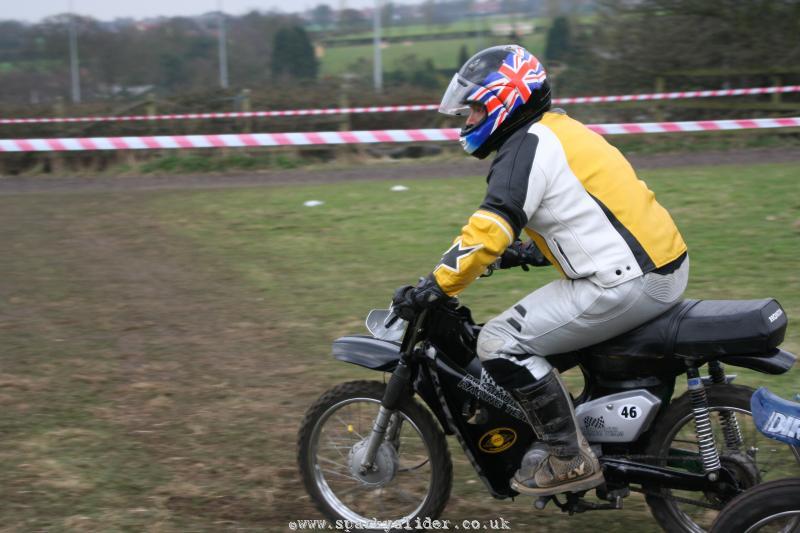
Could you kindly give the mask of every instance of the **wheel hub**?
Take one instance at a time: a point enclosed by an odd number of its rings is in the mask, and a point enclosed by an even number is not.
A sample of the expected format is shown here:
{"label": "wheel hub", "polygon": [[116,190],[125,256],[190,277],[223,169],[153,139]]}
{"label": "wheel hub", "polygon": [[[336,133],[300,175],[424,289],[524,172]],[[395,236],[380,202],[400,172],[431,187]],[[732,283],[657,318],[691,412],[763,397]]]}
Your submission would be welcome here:
{"label": "wheel hub", "polygon": [[349,456],[349,467],[352,475],[366,485],[373,487],[381,487],[386,485],[394,478],[399,467],[399,461],[396,450],[391,444],[384,442],[381,444],[377,451],[372,469],[362,473],[362,461],[366,454],[368,443],[368,439],[364,439],[353,446],[350,451]]}
{"label": "wheel hub", "polygon": [[[723,454],[720,458],[721,465],[735,482],[739,489],[743,491],[761,483],[761,477],[754,458],[744,453],[738,452]],[[732,498],[734,494],[725,495],[715,492],[712,493],[707,491],[704,493],[709,500],[715,503],[724,504]]]}
{"label": "wheel hub", "polygon": [[748,489],[762,482],[755,458],[740,452],[728,454],[721,456],[721,465],[725,468],[733,475],[742,490]]}

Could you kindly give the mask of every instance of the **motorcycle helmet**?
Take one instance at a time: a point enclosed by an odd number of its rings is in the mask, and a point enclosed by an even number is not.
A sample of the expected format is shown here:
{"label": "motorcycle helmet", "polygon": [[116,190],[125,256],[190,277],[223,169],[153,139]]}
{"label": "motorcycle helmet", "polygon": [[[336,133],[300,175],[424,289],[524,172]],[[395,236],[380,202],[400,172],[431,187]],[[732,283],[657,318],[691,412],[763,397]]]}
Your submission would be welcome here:
{"label": "motorcycle helmet", "polygon": [[483,120],[475,124],[464,126],[460,133],[460,142],[466,152],[480,159],[484,158],[496,148],[519,127],[542,114],[550,108],[551,102],[550,88],[544,68],[535,56],[519,45],[503,45],[489,48],[479,52],[469,59],[453,77],[440,103],[439,112],[450,115],[469,115],[470,105],[477,103],[485,107],[486,115]]}

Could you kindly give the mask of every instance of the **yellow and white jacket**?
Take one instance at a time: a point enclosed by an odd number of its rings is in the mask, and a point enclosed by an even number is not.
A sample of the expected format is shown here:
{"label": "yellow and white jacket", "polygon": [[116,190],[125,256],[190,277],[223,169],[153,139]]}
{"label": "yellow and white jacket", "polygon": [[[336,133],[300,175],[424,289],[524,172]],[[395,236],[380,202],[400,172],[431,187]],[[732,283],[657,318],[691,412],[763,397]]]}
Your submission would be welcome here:
{"label": "yellow and white jacket", "polygon": [[482,274],[523,230],[566,278],[586,278],[602,287],[612,287],[681,259],[688,249],[669,213],[655,200],[655,196],[638,177],[623,155],[600,136],[558,109],[544,114],[540,120],[515,132],[499,149],[490,169],[486,196],[481,206],[471,217],[433,272],[436,281],[447,295],[454,296]]}

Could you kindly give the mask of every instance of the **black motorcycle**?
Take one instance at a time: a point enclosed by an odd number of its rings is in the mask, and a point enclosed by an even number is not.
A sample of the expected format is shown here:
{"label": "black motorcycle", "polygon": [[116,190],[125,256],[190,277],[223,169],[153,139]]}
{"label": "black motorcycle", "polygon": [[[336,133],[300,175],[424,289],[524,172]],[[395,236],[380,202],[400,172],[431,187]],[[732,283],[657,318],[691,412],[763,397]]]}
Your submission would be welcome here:
{"label": "black motorcycle", "polygon": [[[631,490],[643,493],[656,521],[667,531],[704,531],[727,501],[767,479],[797,475],[790,447],[761,436],[750,418],[751,388],[731,384],[735,376],[727,376],[722,364],[749,368],[765,374],[784,374],[794,365],[795,356],[779,348],[787,326],[786,313],[774,299],[746,301],[685,300],[659,317],[623,335],[579,351],[551,357],[550,361],[562,374],[576,367],[583,374],[584,388],[574,399],[577,421],[601,461],[606,483],[594,490],[597,499],[589,500],[586,491],[536,499],[535,508],[542,509],[551,502],[570,514],[599,509],[620,509]],[[298,460],[303,482],[315,505],[328,519],[364,529],[386,530],[418,525],[440,516],[449,498],[453,469],[445,435],[454,435],[488,491],[498,500],[518,496],[508,483],[536,436],[515,400],[483,370],[474,350],[480,329],[467,308],[454,300],[424,312],[408,327],[388,310],[372,310],[366,324],[372,335],[345,336],[333,342],[333,356],[340,360],[392,375],[386,384],[375,380],[342,383],[323,394],[308,410],[299,432]],[[674,399],[677,376],[686,375],[688,391]],[[701,377],[700,368],[707,365],[709,375]]]}

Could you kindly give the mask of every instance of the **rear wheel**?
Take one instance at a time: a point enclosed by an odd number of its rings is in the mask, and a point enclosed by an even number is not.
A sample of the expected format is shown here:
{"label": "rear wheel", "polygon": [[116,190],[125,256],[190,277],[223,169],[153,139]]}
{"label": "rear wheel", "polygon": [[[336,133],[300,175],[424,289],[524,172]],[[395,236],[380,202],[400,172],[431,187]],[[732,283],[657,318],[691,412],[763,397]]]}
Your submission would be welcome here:
{"label": "rear wheel", "polygon": [[391,418],[386,438],[377,451],[374,471],[362,473],[359,468],[373,424],[379,410],[385,387],[383,383],[372,381],[355,381],[338,385],[321,396],[308,410],[301,426],[298,445],[298,463],[305,487],[318,509],[331,521],[346,520],[355,528],[364,529],[388,530],[392,523],[401,523],[419,517],[438,518],[448,501],[452,480],[452,463],[443,433],[429,412],[412,398],[406,398]]}
{"label": "rear wheel", "polygon": [[754,487],[732,500],[718,516],[711,529],[711,533],[723,533],[740,532],[744,533],[767,532],[787,532],[796,533],[800,532],[800,478],[789,478],[762,484]]}
{"label": "rear wheel", "polygon": [[[759,432],[753,421],[750,411],[750,398],[754,390],[743,386],[725,384],[706,387],[713,434],[722,466],[734,475],[741,488],[746,489],[766,481],[800,475],[791,447],[767,438]],[[656,422],[657,426],[647,443],[646,455],[654,458],[657,464],[699,473],[703,473],[690,396],[686,393],[671,403],[665,412]],[[720,510],[731,498],[714,492],[701,493],[660,488],[656,486],[644,486],[647,502],[655,519],[663,529],[669,532],[701,532],[709,529]],[[722,419],[730,413],[735,414],[742,440],[737,450],[726,445]]]}

